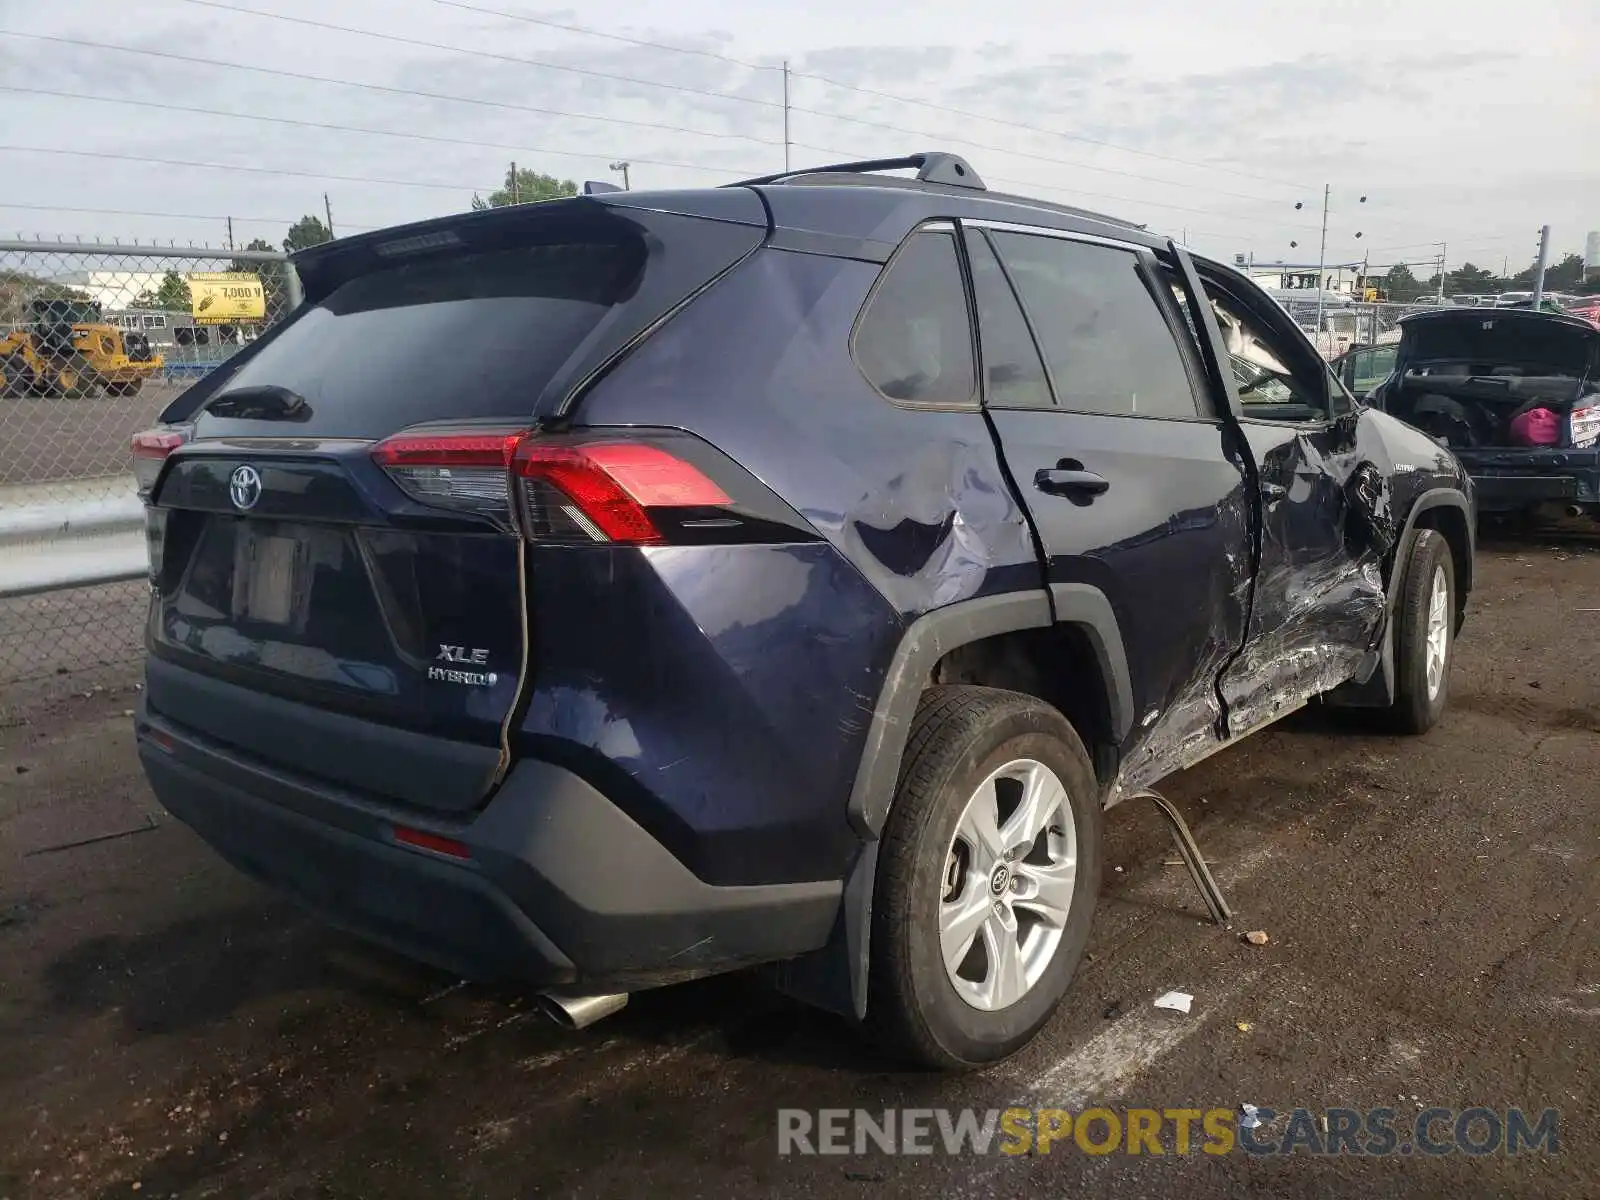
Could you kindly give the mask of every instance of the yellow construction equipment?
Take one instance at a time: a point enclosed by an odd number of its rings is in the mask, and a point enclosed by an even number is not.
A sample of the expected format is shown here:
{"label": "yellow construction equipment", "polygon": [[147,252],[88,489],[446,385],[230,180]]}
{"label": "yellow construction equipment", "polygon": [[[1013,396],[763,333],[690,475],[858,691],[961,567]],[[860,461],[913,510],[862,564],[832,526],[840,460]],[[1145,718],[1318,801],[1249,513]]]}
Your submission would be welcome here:
{"label": "yellow construction equipment", "polygon": [[0,339],[0,396],[36,395],[75,398],[104,393],[116,396],[130,396],[138,392],[146,379],[164,366],[164,359],[153,351],[144,335],[123,331],[103,321],[100,303],[88,299],[35,299],[30,306],[31,322]]}

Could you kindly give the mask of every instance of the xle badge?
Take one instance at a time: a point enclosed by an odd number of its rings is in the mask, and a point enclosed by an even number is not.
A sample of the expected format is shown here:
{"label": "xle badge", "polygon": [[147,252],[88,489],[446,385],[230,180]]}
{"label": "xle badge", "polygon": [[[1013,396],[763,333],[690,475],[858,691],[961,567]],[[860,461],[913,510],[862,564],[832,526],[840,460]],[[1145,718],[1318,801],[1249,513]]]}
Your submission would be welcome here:
{"label": "xle badge", "polygon": [[469,649],[460,645],[440,644],[435,666],[428,667],[428,679],[471,686],[493,686],[498,678],[496,673],[457,669],[455,665],[448,667],[437,665],[439,663],[458,664],[462,666],[483,666],[487,664],[488,652],[486,648]]}

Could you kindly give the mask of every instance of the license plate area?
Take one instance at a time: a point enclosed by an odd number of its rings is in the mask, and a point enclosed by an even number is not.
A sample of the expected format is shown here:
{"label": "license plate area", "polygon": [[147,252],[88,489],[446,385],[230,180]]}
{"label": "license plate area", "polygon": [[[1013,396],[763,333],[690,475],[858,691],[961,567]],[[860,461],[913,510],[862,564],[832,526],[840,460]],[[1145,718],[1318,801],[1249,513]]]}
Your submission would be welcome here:
{"label": "license plate area", "polygon": [[232,616],[236,622],[251,622],[282,627],[296,626],[305,608],[300,602],[305,573],[306,545],[302,538],[278,532],[274,526],[263,527],[242,521],[236,531],[233,579]]}

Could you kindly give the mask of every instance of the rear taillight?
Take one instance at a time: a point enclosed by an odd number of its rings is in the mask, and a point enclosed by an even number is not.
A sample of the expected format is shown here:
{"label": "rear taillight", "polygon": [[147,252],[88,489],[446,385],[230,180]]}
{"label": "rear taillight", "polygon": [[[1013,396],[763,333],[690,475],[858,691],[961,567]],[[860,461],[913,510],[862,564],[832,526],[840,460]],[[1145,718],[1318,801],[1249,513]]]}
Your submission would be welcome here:
{"label": "rear taillight", "polygon": [[[421,503],[476,512],[504,524],[508,520],[531,539],[543,542],[653,544],[669,540],[651,512],[705,510],[710,518],[733,503],[726,490],[693,463],[649,441],[538,435],[527,431],[439,431],[402,433],[376,445],[372,457],[407,494]],[[723,524],[742,525],[732,518]]]}
{"label": "rear taillight", "polygon": [[601,442],[584,445],[549,445],[530,439],[517,448],[512,469],[522,482],[523,515],[530,535],[540,540],[604,541],[649,544],[667,540],[647,510],[654,508],[722,507],[732,503],[726,492],[693,465],[653,445],[627,442]]}
{"label": "rear taillight", "polygon": [[167,457],[188,441],[191,435],[190,430],[183,426],[159,426],[133,435],[131,442],[134,475],[141,498],[148,499]]}
{"label": "rear taillight", "polygon": [[1573,409],[1570,415],[1570,430],[1572,446],[1576,448],[1586,448],[1594,446],[1600,441],[1600,400],[1593,400],[1587,406]]}
{"label": "rear taillight", "polygon": [[422,503],[478,512],[505,520],[510,512],[509,470],[514,453],[525,431],[439,431],[424,433],[402,433],[377,444],[371,455],[406,493]]}

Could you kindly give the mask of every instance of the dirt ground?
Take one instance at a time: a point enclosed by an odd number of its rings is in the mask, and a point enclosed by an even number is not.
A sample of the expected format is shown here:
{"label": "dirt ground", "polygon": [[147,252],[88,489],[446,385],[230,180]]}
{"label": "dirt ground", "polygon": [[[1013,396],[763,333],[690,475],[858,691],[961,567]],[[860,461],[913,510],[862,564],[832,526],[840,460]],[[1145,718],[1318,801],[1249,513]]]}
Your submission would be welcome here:
{"label": "dirt ground", "polygon": [[[1153,811],[1125,805],[1108,818],[1107,875],[1088,960],[1060,1013],[1028,1051],[993,1071],[959,1078],[907,1073],[880,1059],[841,1022],[783,1000],[749,977],[714,980],[637,996],[624,1012],[577,1035],[555,1029],[515,990],[462,984],[321,927],[232,871],[155,805],[133,763],[131,672],[32,713],[16,712],[0,732],[0,1197],[706,1196],[1319,1195],[1600,1196],[1600,551],[1594,545],[1534,543],[1485,547],[1444,724],[1422,740],[1379,737],[1317,713],[1303,714],[1169,783],[1167,791],[1189,816],[1238,915],[1231,930],[1209,925]],[[1560,1153],[1377,1157],[1091,1156],[1069,1147],[1044,1155],[779,1157],[777,1109],[1065,1105],[1235,1108],[1245,1101],[1284,1113],[1295,1107],[1559,1109]],[[1187,1017],[1151,1005],[1169,987],[1196,997]],[[1269,945],[1243,944],[1240,930],[1267,930]]]}

